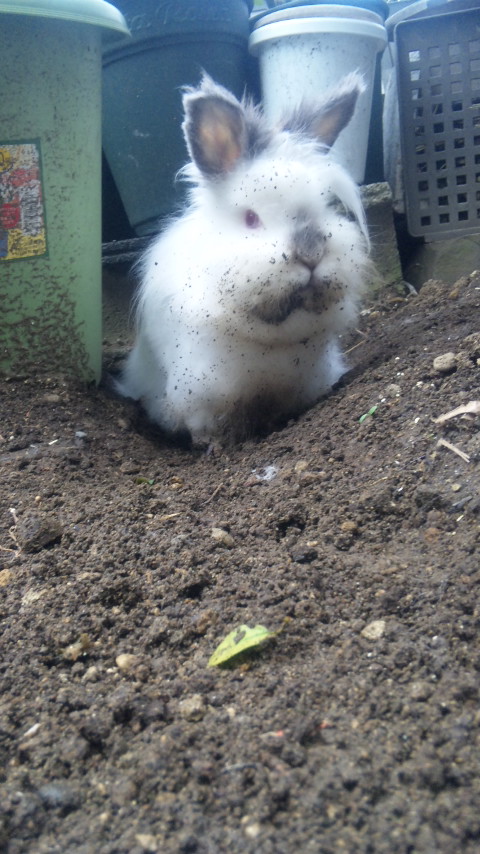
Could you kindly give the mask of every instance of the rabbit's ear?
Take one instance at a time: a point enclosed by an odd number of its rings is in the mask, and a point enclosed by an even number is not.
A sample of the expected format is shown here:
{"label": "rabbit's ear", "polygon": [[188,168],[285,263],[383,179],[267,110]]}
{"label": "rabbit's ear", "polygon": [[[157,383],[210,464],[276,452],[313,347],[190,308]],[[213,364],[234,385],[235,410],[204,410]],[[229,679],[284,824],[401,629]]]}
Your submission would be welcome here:
{"label": "rabbit's ear", "polygon": [[183,101],[185,113],[183,129],[191,158],[206,177],[217,177],[232,170],[237,162],[246,152],[248,137],[244,111],[239,102],[228,92],[205,77],[199,90],[189,90],[184,96]]}
{"label": "rabbit's ear", "polygon": [[358,97],[366,88],[362,76],[355,72],[345,77],[336,89],[330,93],[325,101],[316,107],[306,104],[301,105],[283,125],[284,130],[302,132],[316,139],[327,147],[331,147],[342,130],[347,126],[353,115]]}

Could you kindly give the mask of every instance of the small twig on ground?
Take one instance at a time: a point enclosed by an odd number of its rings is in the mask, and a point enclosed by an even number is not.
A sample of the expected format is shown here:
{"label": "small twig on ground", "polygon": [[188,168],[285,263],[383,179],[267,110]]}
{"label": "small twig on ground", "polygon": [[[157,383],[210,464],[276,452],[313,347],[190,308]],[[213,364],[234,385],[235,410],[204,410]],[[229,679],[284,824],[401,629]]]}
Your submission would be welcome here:
{"label": "small twig on ground", "polygon": [[175,513],[165,514],[161,516],[157,517],[156,516],[158,522],[164,522],[169,521],[181,515],[181,513],[179,512],[173,512]]}
{"label": "small twig on ground", "polygon": [[470,458],[465,452],[461,451],[458,447],[453,444],[442,438],[437,441],[437,446],[443,446],[455,453],[460,457],[466,462],[470,462]]}
{"label": "small twig on ground", "polygon": [[363,336],[363,340],[360,341],[345,351],[344,350],[344,355],[348,354],[360,346],[362,346],[366,341],[368,337],[367,333],[366,333],[361,330],[357,328],[355,330],[359,335]]}
{"label": "small twig on ground", "polygon": [[12,555],[17,556],[20,552],[20,550],[6,547],[0,545],[0,551],[11,553]]}
{"label": "small twig on ground", "polygon": [[214,499],[219,492],[224,488],[224,484],[220,483],[215,489],[208,499],[206,499],[203,503],[204,506]]}
{"label": "small twig on ground", "polygon": [[9,530],[9,535],[13,540],[15,544],[15,548],[11,548],[5,547],[0,545],[0,551],[8,552],[16,556],[22,553],[22,549],[18,541],[15,530],[18,523],[18,518],[16,513],[15,508],[9,508],[9,511],[13,518],[14,524]]}
{"label": "small twig on ground", "polygon": [[437,424],[441,424],[459,415],[466,415],[470,414],[475,415],[480,415],[480,401],[471,401],[468,403],[460,406],[432,420]]}

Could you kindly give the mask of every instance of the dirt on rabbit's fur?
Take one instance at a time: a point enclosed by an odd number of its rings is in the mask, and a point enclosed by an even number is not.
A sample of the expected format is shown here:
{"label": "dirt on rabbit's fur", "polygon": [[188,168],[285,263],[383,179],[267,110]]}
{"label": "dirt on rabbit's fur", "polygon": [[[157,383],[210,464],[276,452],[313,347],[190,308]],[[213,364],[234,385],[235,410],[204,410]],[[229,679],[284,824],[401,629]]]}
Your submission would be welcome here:
{"label": "dirt on rabbit's fur", "polygon": [[[1,382],[0,632],[0,847],[9,854],[142,854],[298,854],[448,854],[480,851],[479,651],[480,425],[478,410],[436,422],[436,418],[480,398],[480,277],[472,276],[450,287],[432,281],[408,299],[387,296],[364,315],[349,358],[353,369],[330,396],[283,430],[212,455],[176,446],[149,426],[132,404],[57,377],[13,379]],[[228,668],[210,668],[207,661],[221,640],[238,625],[259,623],[280,634]]]}

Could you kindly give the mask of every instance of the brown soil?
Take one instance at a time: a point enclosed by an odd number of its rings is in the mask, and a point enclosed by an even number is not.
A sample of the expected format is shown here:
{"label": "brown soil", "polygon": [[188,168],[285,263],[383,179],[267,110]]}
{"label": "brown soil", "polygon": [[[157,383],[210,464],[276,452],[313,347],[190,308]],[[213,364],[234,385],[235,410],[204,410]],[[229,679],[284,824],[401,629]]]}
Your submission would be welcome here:
{"label": "brown soil", "polygon": [[[362,318],[364,338],[350,356],[354,368],[330,397],[283,430],[212,456],[176,446],[150,428],[129,403],[55,377],[2,381],[0,549],[1,685],[0,710],[0,846],[10,854],[142,854],[245,854],[412,854],[480,851],[479,698],[479,633],[480,439],[477,415],[457,416],[439,425],[431,419],[478,398],[480,278],[472,277],[451,288],[430,281],[417,297],[386,299]],[[228,669],[208,668],[208,658],[225,635],[244,622],[282,630],[276,639]],[[433,366],[435,356],[456,354],[440,371]],[[468,456],[466,460],[437,440],[447,440]]]}

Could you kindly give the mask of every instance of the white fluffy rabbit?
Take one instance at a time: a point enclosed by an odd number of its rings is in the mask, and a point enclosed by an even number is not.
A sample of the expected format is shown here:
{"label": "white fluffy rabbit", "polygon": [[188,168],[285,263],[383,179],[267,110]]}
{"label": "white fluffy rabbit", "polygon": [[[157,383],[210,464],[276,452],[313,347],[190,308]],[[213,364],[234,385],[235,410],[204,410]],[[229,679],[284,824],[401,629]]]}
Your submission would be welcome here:
{"label": "white fluffy rabbit", "polygon": [[257,107],[240,101],[205,75],[199,88],[185,90],[183,128],[191,160],[182,172],[193,185],[188,208],[152,242],[141,263],[141,282],[137,304],[137,339],[117,388],[123,395],[141,400],[150,417],[168,431],[189,431],[195,444],[225,438],[238,439],[280,418],[300,413],[326,393],[346,369],[335,337],[354,321],[368,268],[368,237],[358,189],[345,170],[329,155],[329,148],[350,119],[363,84],[361,76],[351,73],[320,104],[300,106],[279,127],[271,128]]}

